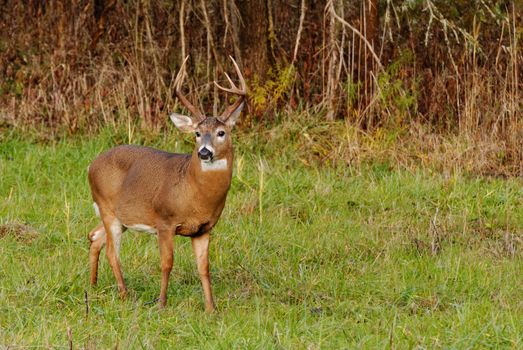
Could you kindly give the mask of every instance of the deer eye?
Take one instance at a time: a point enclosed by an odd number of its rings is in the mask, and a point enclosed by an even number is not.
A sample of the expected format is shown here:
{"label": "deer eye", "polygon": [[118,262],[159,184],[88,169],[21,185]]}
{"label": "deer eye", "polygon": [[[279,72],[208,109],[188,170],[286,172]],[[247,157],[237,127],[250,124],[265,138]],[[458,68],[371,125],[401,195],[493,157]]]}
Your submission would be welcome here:
{"label": "deer eye", "polygon": [[196,131],[198,132],[195,132],[196,137],[200,137],[201,136],[200,132]]}
{"label": "deer eye", "polygon": [[220,131],[219,130],[217,134],[219,137],[223,137],[225,135],[225,131],[221,130]]}

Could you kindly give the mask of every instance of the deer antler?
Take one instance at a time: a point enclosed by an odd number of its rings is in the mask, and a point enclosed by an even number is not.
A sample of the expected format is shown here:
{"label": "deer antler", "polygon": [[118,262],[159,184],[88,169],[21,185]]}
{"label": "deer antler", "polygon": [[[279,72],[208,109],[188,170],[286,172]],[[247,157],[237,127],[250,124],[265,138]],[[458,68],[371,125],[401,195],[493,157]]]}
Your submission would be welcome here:
{"label": "deer antler", "polygon": [[194,105],[190,103],[186,97],[182,93],[181,89],[185,76],[185,66],[187,59],[188,61],[189,56],[186,56],[178,73],[175,80],[175,91],[178,98],[185,107],[190,111],[195,122],[198,123],[202,121],[206,118],[204,114]]}
{"label": "deer antler", "polygon": [[247,92],[246,84],[242,74],[237,64],[231,55],[229,56],[232,61],[240,81],[240,88],[237,87],[227,73],[224,73],[231,86],[230,88],[226,88],[221,86],[214,80],[214,84],[220,89],[227,92],[235,94],[240,96],[231,106],[226,107],[224,111],[218,119],[224,123],[238,107],[244,102]]}

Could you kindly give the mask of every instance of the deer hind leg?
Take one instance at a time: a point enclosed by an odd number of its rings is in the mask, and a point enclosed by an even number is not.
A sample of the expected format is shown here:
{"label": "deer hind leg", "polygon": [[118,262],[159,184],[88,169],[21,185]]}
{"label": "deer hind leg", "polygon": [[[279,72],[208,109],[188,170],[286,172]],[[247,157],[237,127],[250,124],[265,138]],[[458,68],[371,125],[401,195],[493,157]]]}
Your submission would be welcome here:
{"label": "deer hind leg", "polygon": [[215,309],[213,298],[209,271],[209,262],[208,257],[210,237],[210,233],[208,232],[197,237],[192,237],[192,246],[194,254],[196,259],[198,271],[200,277],[205,299],[205,308],[206,312],[213,312]]}
{"label": "deer hind leg", "polygon": [[119,256],[121,238],[123,231],[123,227],[119,220],[114,215],[102,215],[102,220],[106,235],[106,254],[110,265],[117,282],[121,298],[125,298],[127,294],[127,289],[123,277]]}
{"label": "deer hind leg", "polygon": [[99,257],[100,253],[104,246],[106,242],[106,233],[104,227],[102,223],[100,223],[88,234],[88,238],[90,242],[89,258],[90,268],[90,281],[91,285],[96,285],[97,281]]}

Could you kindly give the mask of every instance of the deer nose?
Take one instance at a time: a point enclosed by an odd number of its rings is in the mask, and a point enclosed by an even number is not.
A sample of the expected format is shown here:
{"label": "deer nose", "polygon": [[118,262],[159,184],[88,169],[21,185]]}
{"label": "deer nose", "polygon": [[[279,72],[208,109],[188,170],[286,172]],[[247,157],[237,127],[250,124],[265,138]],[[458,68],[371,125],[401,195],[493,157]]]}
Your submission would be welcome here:
{"label": "deer nose", "polygon": [[211,160],[213,156],[213,154],[210,150],[205,147],[203,147],[200,151],[199,149],[198,155],[201,160]]}

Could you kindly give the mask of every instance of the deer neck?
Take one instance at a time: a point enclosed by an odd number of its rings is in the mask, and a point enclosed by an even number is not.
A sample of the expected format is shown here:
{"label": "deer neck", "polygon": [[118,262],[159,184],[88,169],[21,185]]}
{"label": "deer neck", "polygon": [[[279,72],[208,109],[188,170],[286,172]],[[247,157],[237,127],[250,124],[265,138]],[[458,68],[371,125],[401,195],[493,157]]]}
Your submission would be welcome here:
{"label": "deer neck", "polygon": [[232,176],[233,156],[232,148],[224,157],[215,160],[211,163],[206,163],[199,159],[197,149],[192,153],[188,172],[190,184],[196,192],[210,200],[214,198],[217,200],[221,200],[226,194],[230,186]]}

